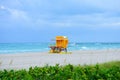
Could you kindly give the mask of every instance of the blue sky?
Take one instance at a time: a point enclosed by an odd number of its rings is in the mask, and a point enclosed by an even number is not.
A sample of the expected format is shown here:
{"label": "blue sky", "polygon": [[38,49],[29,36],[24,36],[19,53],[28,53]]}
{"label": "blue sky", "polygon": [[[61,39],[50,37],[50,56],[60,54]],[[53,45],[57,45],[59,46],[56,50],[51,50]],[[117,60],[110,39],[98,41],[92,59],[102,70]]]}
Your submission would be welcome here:
{"label": "blue sky", "polygon": [[69,37],[70,42],[120,42],[120,0],[0,0],[0,42],[47,42],[51,41],[51,39],[58,35],[64,35]]}

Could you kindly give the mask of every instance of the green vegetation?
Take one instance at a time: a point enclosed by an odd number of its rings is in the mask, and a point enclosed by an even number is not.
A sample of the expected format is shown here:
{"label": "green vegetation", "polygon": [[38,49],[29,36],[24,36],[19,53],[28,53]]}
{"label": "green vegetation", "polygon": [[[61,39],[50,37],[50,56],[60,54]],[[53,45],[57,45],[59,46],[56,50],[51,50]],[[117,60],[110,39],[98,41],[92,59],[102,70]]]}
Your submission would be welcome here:
{"label": "green vegetation", "polygon": [[57,63],[56,66],[48,66],[48,65],[44,67],[33,67],[35,68],[30,67],[29,70],[24,70],[26,69],[20,70],[1,70],[0,73],[0,80],[120,80],[120,61],[115,61],[117,62],[111,62],[102,64],[90,65],[92,66],[88,65],[82,66],[79,65],[75,66],[68,64],[70,65],[63,66],[59,66]]}

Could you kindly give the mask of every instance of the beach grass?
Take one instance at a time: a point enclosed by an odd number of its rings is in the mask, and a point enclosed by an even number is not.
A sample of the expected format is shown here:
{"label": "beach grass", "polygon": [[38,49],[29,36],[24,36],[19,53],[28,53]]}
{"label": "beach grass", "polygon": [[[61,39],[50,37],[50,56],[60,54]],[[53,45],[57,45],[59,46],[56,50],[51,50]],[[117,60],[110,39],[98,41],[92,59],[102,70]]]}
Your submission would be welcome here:
{"label": "beach grass", "polygon": [[103,64],[89,65],[83,65],[85,66],[77,65],[75,66],[70,64],[63,66],[58,65],[60,64],[56,64],[55,66],[51,66],[47,65],[43,67],[30,67],[29,70],[24,69],[18,70],[1,70],[0,73],[0,80],[120,80],[120,61],[111,61],[113,62],[101,63]]}
{"label": "beach grass", "polygon": [[105,63],[101,64],[100,63],[100,67],[110,68],[112,66],[119,66],[120,68],[120,61],[112,61],[110,62]]}

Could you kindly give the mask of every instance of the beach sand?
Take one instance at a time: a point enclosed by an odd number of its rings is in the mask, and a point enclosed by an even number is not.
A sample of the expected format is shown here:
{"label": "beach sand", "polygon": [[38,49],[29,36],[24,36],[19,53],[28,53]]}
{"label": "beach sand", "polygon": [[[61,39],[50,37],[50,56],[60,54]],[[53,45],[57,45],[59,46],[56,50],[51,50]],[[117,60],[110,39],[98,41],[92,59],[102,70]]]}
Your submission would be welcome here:
{"label": "beach sand", "polygon": [[29,67],[34,67],[36,66],[41,67],[47,65],[47,64],[50,65],[54,66],[56,64],[64,65],[69,64],[77,65],[81,64],[79,65],[83,65],[87,64],[85,65],[100,63],[112,61],[119,61],[120,59],[120,49],[108,49],[106,50],[86,50],[76,51],[72,51],[72,54],[57,54],[55,53],[51,54],[47,52],[43,52],[31,53],[24,53],[8,54],[0,54],[0,70],[7,69],[29,69]]}

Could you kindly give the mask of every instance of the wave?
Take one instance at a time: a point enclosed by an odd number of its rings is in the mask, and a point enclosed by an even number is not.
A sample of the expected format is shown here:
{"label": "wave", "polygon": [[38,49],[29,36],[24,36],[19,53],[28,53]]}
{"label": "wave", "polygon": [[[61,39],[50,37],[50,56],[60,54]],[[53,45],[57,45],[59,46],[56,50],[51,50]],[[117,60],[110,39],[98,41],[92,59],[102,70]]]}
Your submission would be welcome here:
{"label": "wave", "polygon": [[84,46],[82,47],[80,48],[82,49],[87,49],[89,48]]}

